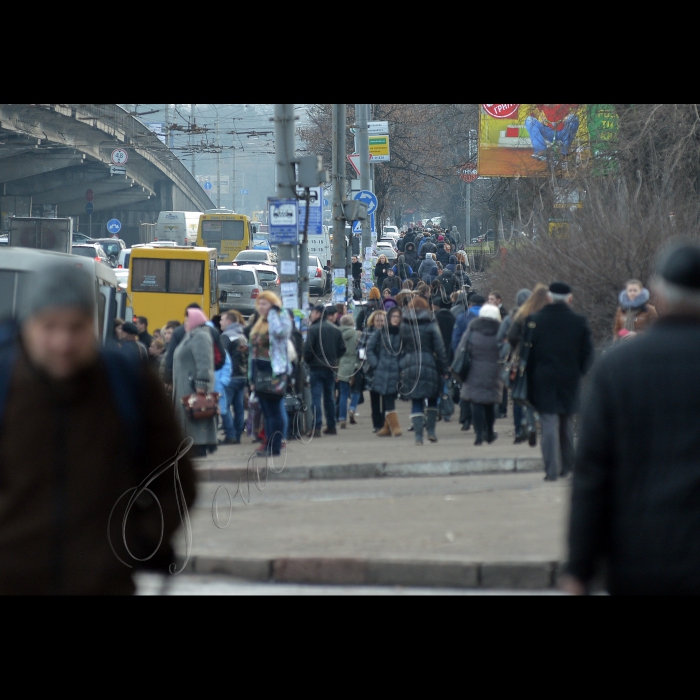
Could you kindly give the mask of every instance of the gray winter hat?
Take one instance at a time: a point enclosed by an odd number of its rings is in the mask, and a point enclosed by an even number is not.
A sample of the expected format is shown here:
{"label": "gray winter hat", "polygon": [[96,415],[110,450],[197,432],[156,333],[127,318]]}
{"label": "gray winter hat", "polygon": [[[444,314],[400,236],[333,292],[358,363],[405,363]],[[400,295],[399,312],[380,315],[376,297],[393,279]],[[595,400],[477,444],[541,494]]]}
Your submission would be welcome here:
{"label": "gray winter hat", "polygon": [[95,281],[88,271],[74,264],[61,261],[60,263],[53,262],[36,271],[29,286],[28,294],[20,312],[20,319],[23,321],[50,308],[69,307],[82,309],[92,317],[95,313],[96,308],[95,289]]}
{"label": "gray winter hat", "polygon": [[517,293],[516,300],[516,306],[520,307],[532,296],[532,291],[528,289],[522,289]]}

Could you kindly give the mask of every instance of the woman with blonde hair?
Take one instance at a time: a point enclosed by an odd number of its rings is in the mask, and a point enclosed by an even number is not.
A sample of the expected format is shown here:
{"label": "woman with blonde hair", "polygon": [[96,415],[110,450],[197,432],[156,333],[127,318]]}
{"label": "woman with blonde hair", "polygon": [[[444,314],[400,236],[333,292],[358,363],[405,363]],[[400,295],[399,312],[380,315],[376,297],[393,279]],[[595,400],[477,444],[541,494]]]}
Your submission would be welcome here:
{"label": "woman with blonde hair", "polygon": [[370,364],[367,360],[367,348],[373,334],[381,333],[386,323],[386,312],[380,309],[375,311],[370,315],[366,325],[364,333],[358,342],[357,350],[359,358],[363,361],[362,369],[363,373],[364,388],[369,390],[371,403],[373,428],[373,432],[377,432],[383,428],[385,423],[385,412],[382,405],[383,401],[381,395],[373,390],[373,383],[374,375],[373,370]]}
{"label": "woman with blonde hair", "polygon": [[251,390],[255,392],[259,400],[264,422],[267,445],[263,446],[256,452],[257,456],[277,456],[281,453],[282,441],[287,431],[287,416],[284,404],[284,396],[287,379],[292,370],[288,355],[288,341],[291,335],[292,322],[288,314],[282,310],[282,304],[278,296],[270,291],[263,291],[256,300],[256,309],[259,315],[255,324],[251,329],[249,339],[249,379]]}
{"label": "woman with blonde hair", "polygon": [[[549,287],[541,283],[536,285],[530,297],[521,305],[516,314],[506,337],[511,348],[510,357],[511,361],[516,356],[523,334],[527,318],[536,313],[550,303],[548,295]],[[535,413],[532,407],[528,405],[525,411],[521,412],[520,428],[516,430],[516,444],[523,441],[527,432],[528,445],[535,447],[537,443],[537,433]],[[514,414],[519,412],[514,409]]]}
{"label": "woman with blonde hair", "polygon": [[392,268],[392,265],[388,262],[387,255],[381,254],[375,267],[375,284],[381,291],[384,281],[388,275],[388,270]]}

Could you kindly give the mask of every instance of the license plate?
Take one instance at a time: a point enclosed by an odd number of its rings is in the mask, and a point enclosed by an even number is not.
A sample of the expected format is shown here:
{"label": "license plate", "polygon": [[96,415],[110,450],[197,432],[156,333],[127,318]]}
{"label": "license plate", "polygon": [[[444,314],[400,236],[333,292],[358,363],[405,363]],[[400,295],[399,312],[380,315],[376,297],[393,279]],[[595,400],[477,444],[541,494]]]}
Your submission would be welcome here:
{"label": "license plate", "polygon": [[230,297],[236,298],[240,298],[241,297],[241,293],[235,292],[229,292],[227,296]]}

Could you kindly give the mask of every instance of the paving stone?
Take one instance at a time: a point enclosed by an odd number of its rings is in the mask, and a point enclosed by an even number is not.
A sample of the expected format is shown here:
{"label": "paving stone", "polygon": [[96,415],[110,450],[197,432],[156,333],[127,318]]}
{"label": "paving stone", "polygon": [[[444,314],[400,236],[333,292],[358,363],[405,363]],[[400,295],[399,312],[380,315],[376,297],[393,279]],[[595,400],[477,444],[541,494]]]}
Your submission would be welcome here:
{"label": "paving stone", "polygon": [[553,563],[549,562],[539,563],[517,563],[481,564],[480,586],[484,588],[503,589],[539,589],[550,589],[553,585]]}
{"label": "paving stone", "polygon": [[367,577],[367,560],[352,558],[280,558],[272,561],[272,569],[273,579],[278,582],[299,583],[330,584],[357,585],[366,583]]}
{"label": "paving stone", "polygon": [[478,565],[455,562],[397,561],[377,561],[369,560],[367,570],[368,583],[376,585],[392,585],[430,587],[465,588],[478,587]]}

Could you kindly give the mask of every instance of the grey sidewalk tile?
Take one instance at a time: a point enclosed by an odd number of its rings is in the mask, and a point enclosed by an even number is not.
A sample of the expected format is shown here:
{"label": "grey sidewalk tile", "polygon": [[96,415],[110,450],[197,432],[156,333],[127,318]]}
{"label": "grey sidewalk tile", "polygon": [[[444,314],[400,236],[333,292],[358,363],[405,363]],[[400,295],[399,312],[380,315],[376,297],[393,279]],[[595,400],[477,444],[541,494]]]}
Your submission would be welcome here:
{"label": "grey sidewalk tile", "polygon": [[418,476],[450,476],[452,461],[437,461],[435,462],[426,462],[403,464],[384,464],[382,471],[383,476],[390,477],[399,476],[397,477]]}
{"label": "grey sidewalk tile", "polygon": [[272,561],[272,576],[276,582],[297,583],[332,584],[358,585],[367,583],[367,561],[363,559],[351,558],[279,558]]}
{"label": "grey sidewalk tile", "polygon": [[315,479],[355,479],[374,478],[382,476],[382,464],[341,464],[339,465],[331,465],[310,467],[310,478]]}
{"label": "grey sidewalk tile", "polygon": [[484,458],[482,459],[470,459],[452,463],[450,475],[465,475],[475,473],[504,472],[514,472],[516,469],[516,460],[513,458]]}
{"label": "grey sidewalk tile", "polygon": [[539,563],[515,563],[481,564],[480,584],[482,588],[524,590],[539,590],[552,588],[554,563],[550,562],[541,562]]}
{"label": "grey sidewalk tile", "polygon": [[272,573],[272,562],[268,559],[252,559],[230,558],[203,555],[195,557],[193,563],[195,573],[220,574],[225,574],[249,580],[260,581],[269,581]]}
{"label": "grey sidewalk tile", "polygon": [[367,567],[367,583],[375,585],[396,585],[418,587],[474,588],[478,586],[478,564],[464,564],[457,562],[396,561],[375,561],[369,560]]}
{"label": "grey sidewalk tile", "polygon": [[516,472],[535,472],[540,471],[544,472],[544,460],[540,457],[518,457],[516,461]]}

